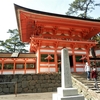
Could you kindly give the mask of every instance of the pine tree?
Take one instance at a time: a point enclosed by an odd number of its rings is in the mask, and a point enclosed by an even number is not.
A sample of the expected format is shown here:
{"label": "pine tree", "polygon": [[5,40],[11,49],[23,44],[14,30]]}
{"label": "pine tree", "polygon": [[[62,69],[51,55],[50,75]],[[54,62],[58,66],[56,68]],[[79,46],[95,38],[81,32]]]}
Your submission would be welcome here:
{"label": "pine tree", "polygon": [[0,45],[2,48],[1,47],[0,52],[6,52],[10,53],[17,52],[25,53],[29,51],[25,49],[25,48],[27,44],[26,44],[21,41],[20,40],[19,33],[17,29],[11,30],[10,28],[7,33],[10,33],[10,38],[5,40],[6,41],[0,41]]}

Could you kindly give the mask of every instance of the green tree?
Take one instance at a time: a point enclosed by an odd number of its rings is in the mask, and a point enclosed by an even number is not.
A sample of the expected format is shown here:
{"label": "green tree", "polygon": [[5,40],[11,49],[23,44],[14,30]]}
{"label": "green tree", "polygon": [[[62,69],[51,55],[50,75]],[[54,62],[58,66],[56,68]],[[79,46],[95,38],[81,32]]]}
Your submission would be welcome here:
{"label": "green tree", "polygon": [[100,20],[100,17],[99,17],[96,19]]}
{"label": "green tree", "polygon": [[95,11],[95,9],[96,6],[100,6],[100,3],[95,3],[95,0],[74,0],[70,5],[69,3],[70,6],[66,14],[72,16],[76,16],[84,18],[91,18],[89,19],[94,18],[89,15],[94,9]]}
{"label": "green tree", "polygon": [[[95,10],[96,5],[97,6],[100,6],[100,3],[95,3],[95,0],[74,0],[70,5],[70,6],[67,12],[65,13],[70,16],[75,16],[83,18],[87,18],[92,19],[94,18],[89,15],[93,10]],[[99,44],[100,42],[100,33],[98,33],[98,34],[91,38],[91,40],[96,40]],[[95,59],[96,56],[94,51],[94,47],[92,47],[91,50],[92,55]],[[99,20],[100,20],[100,17],[96,18]]]}
{"label": "green tree", "polygon": [[6,41],[0,41],[0,45],[1,47],[0,52],[6,52],[10,53],[15,52],[21,52],[24,53],[29,51],[25,49],[25,48],[27,44],[26,44],[21,41],[20,40],[19,33],[17,29],[11,30],[9,29],[7,33],[10,33],[10,38],[5,40]]}

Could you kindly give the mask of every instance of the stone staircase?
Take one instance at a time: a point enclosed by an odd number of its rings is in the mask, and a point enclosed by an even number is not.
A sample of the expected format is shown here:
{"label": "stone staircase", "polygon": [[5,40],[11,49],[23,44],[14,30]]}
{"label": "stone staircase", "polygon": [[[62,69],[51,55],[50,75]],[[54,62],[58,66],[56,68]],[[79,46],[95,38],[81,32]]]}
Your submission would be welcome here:
{"label": "stone staircase", "polygon": [[97,80],[99,88],[95,88],[94,85],[95,82],[93,80],[89,80],[89,82],[86,78],[86,73],[72,73],[72,77],[74,78],[74,84],[76,88],[77,86],[79,93],[83,93],[81,94],[85,95],[86,100],[100,100],[100,71],[98,74],[98,80]]}
{"label": "stone staircase", "polygon": [[100,93],[100,76],[99,76],[97,81],[98,83],[99,88],[95,88],[94,85],[95,81],[94,83],[94,80],[89,80],[89,82],[86,78],[86,73],[72,73],[72,76],[78,80],[79,81],[90,89],[96,92],[96,93]]}

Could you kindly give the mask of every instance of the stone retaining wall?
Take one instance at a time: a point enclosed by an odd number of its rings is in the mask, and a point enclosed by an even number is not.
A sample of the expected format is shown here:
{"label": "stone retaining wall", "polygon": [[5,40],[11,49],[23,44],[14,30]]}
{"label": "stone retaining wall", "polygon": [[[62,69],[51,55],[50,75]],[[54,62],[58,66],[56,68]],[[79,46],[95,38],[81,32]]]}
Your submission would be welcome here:
{"label": "stone retaining wall", "polygon": [[[17,82],[17,93],[31,93],[46,92],[54,92],[58,89],[56,88],[61,86],[61,75],[59,74],[53,73],[55,74],[28,74],[12,75],[0,75],[0,83],[3,82]],[[8,84],[0,84],[0,94],[10,94],[14,93],[15,89],[15,88],[14,84],[6,83]]]}
{"label": "stone retaining wall", "polygon": [[[51,74],[28,74],[12,75],[0,75],[0,83],[5,82],[17,82],[17,93],[34,93],[49,92],[55,92],[57,91],[57,87],[61,87],[61,74],[53,73],[49,73]],[[91,90],[86,86],[74,78],[72,76],[72,79],[73,87],[77,88],[79,93],[79,94],[83,94],[86,99],[89,100],[100,100],[97,98],[100,98],[100,96],[98,94]],[[10,83],[6,84],[0,84],[0,95],[3,94],[14,94],[15,88],[14,84],[9,84]]]}

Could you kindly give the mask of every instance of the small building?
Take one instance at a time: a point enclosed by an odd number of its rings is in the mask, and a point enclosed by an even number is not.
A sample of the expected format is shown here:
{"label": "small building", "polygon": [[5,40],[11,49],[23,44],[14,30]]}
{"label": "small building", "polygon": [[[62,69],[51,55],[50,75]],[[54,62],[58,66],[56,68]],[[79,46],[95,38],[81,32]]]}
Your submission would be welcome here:
{"label": "small building", "polygon": [[35,66],[36,62],[35,64],[36,60],[36,55],[32,53],[22,53],[24,54],[20,53],[0,53],[0,74],[25,74],[32,73],[36,73],[36,64]]}

